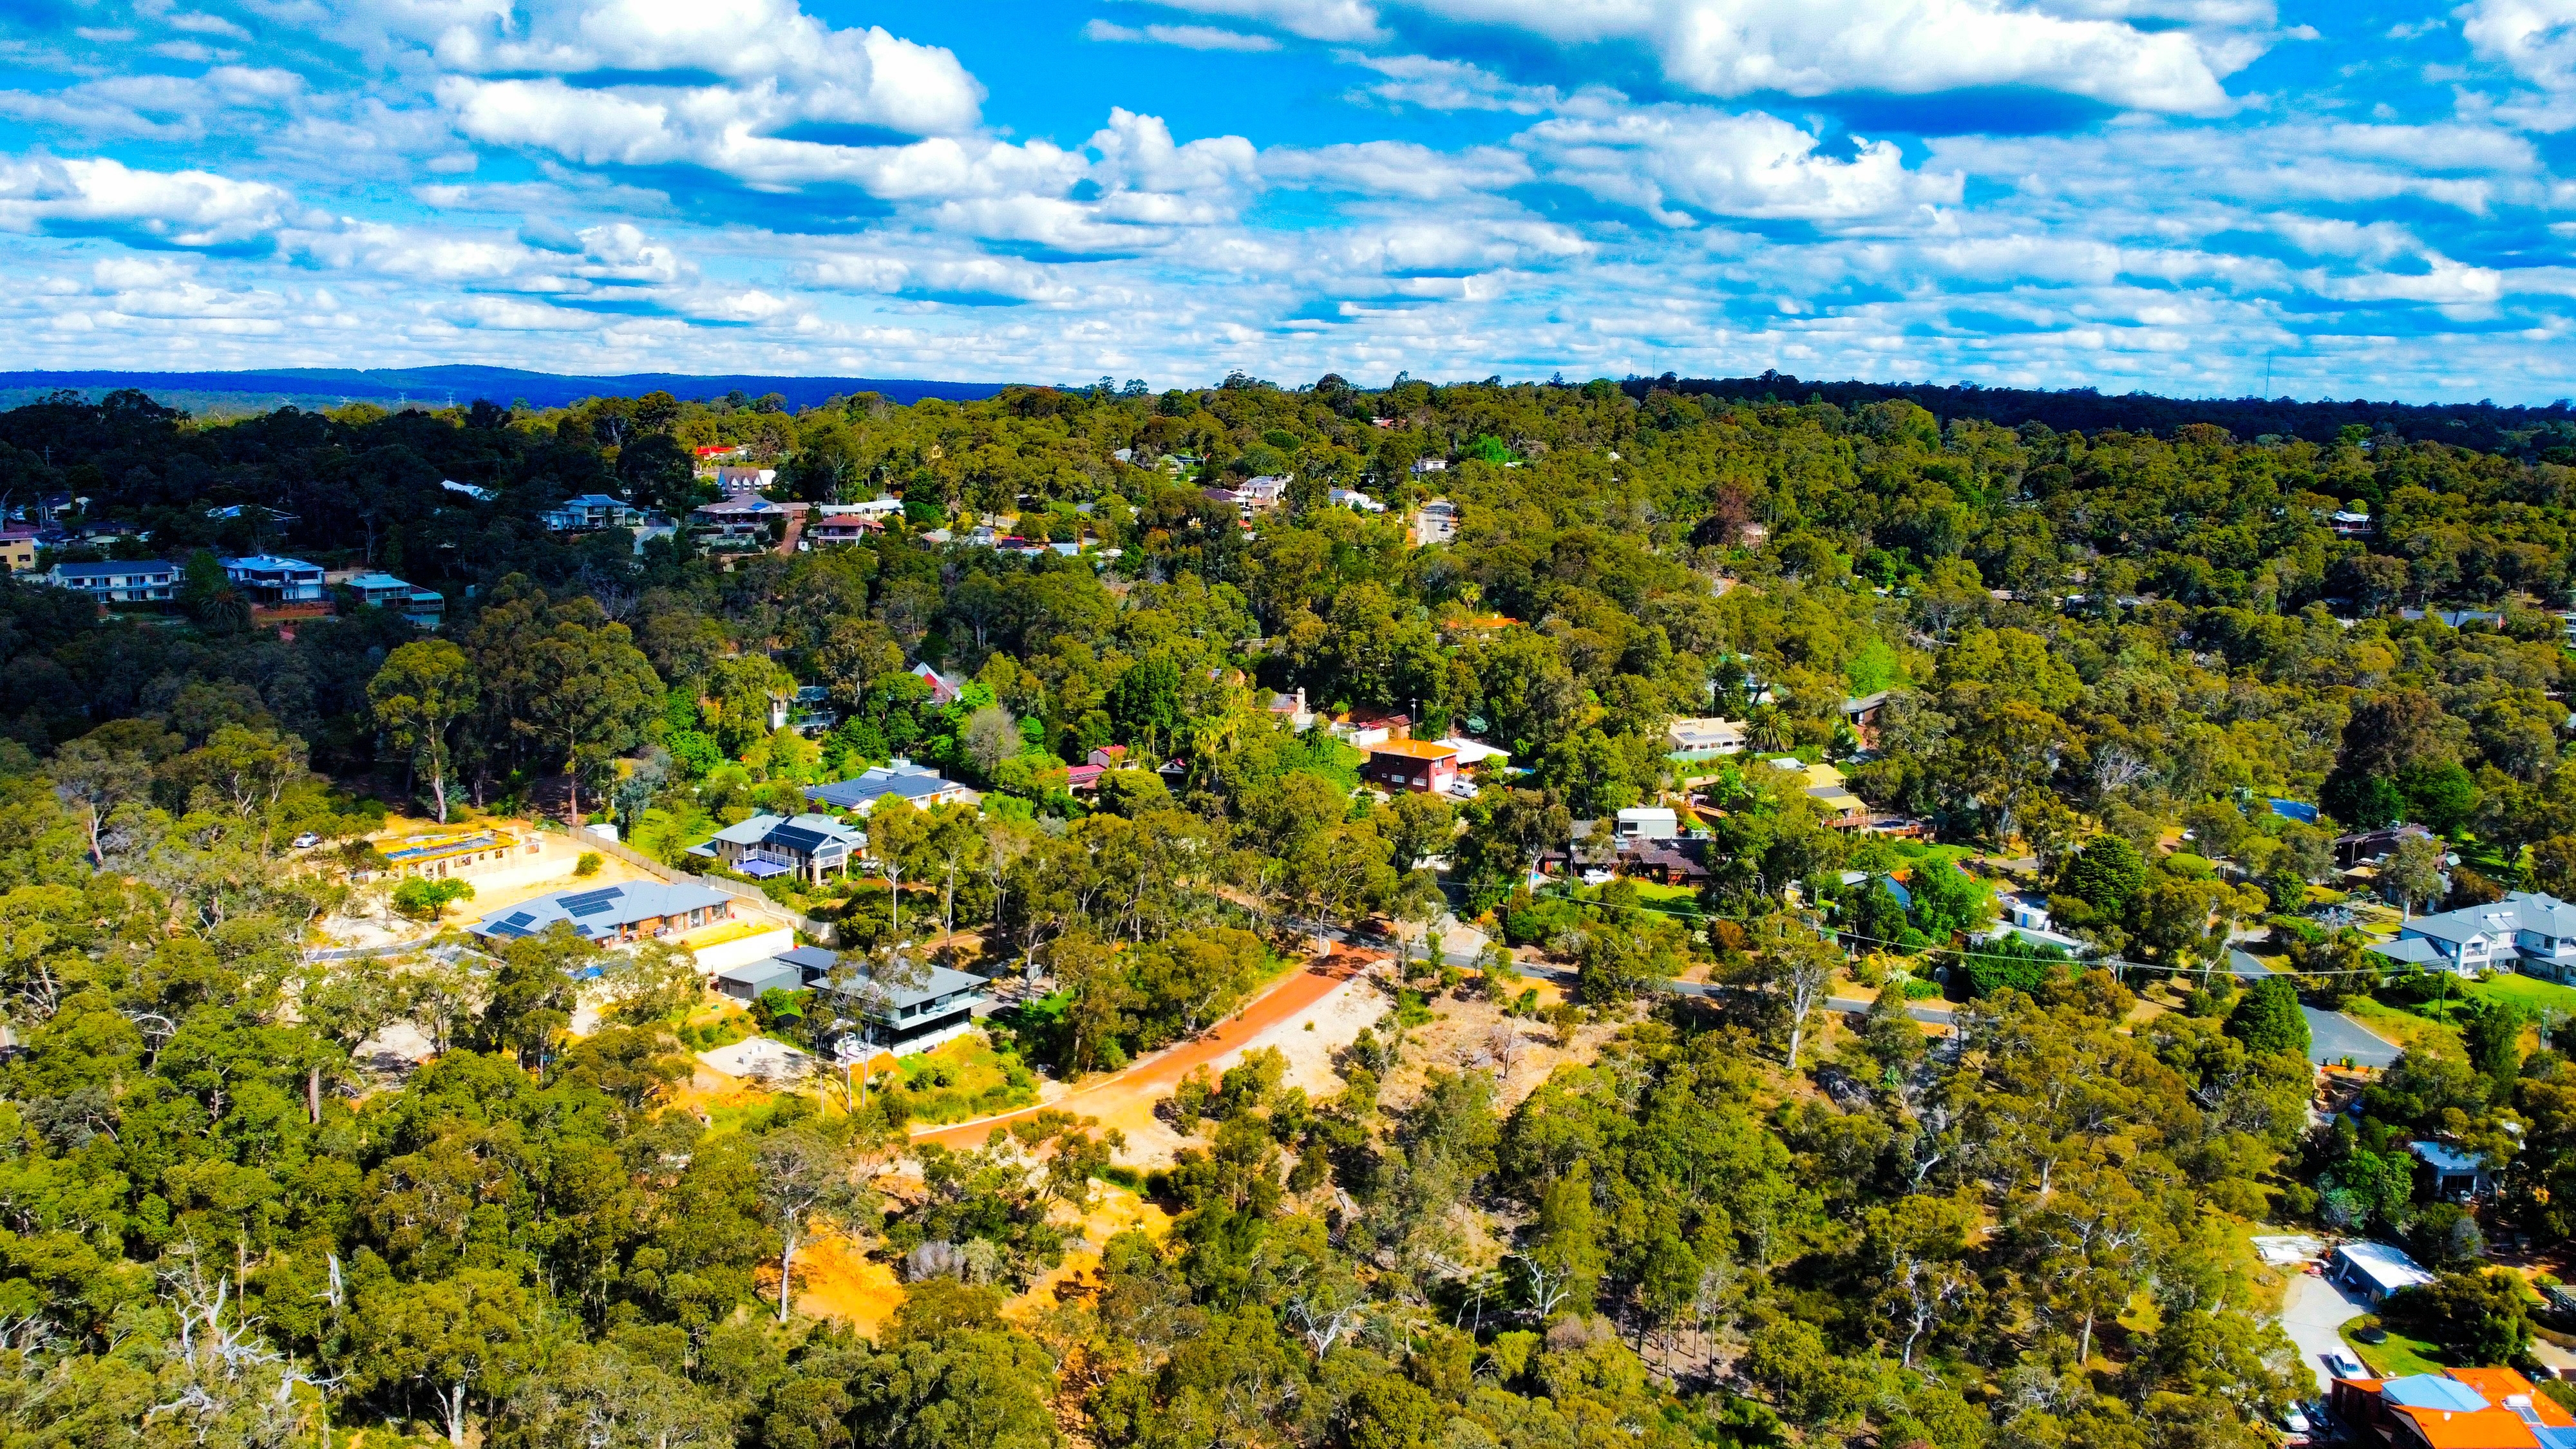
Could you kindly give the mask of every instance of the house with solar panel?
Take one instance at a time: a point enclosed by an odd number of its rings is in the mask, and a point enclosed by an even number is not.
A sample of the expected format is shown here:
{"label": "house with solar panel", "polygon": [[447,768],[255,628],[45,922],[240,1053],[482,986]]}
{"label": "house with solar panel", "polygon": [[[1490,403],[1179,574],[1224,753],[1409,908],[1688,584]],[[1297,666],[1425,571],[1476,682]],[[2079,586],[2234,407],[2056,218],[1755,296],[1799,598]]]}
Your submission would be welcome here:
{"label": "house with solar panel", "polygon": [[721,830],[708,841],[689,848],[688,854],[719,861],[735,871],[760,881],[790,874],[817,886],[834,870],[844,875],[866,844],[864,835],[829,815],[804,813],[791,817],[762,813]]}
{"label": "house with solar panel", "polygon": [[706,885],[640,881],[549,894],[493,911],[465,929],[490,941],[540,935],[561,921],[593,943],[607,946],[678,934],[735,916],[731,896]]}
{"label": "house with solar panel", "polygon": [[849,813],[866,814],[882,799],[892,796],[903,798],[921,810],[945,803],[972,802],[978,797],[973,789],[945,778],[935,770],[920,768],[908,760],[899,758],[884,766],[875,766],[850,779],[805,789],[807,801]]}

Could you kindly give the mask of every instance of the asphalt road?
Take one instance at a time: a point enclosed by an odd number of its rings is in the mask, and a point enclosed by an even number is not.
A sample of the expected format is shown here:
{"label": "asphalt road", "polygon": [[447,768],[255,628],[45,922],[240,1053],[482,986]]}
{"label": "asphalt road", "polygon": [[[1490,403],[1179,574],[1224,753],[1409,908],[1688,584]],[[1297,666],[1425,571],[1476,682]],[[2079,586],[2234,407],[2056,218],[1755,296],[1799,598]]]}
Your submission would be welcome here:
{"label": "asphalt road", "polygon": [[2349,1353],[2337,1330],[2342,1323],[2369,1311],[2366,1305],[2322,1277],[2294,1271],[2286,1286],[2280,1324],[2299,1351],[2299,1355],[2321,1395],[2330,1387],[2325,1365],[2327,1355]]}
{"label": "asphalt road", "polygon": [[2338,1063],[2348,1056],[2358,1067],[2385,1068],[2393,1064],[2401,1053],[2401,1048],[2373,1034],[2350,1016],[2303,1005],[2300,1009],[2308,1024],[2311,1038],[2310,1059],[2317,1064]]}

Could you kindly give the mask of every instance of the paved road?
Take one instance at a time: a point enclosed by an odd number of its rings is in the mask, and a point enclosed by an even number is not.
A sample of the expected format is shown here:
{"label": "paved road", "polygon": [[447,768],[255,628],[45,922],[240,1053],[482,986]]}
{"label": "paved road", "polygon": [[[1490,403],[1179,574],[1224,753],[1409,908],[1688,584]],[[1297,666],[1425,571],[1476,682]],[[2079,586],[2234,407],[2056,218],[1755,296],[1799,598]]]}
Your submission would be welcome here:
{"label": "paved road", "polygon": [[2300,1009],[2308,1024],[2311,1038],[2310,1059],[2317,1064],[2338,1063],[2348,1056],[2359,1067],[2386,1068],[2395,1062],[2403,1049],[2370,1032],[2350,1016],[2303,1005]]}
{"label": "paved road", "polygon": [[[2352,1017],[2304,1005],[2300,1008],[2308,1023],[2311,1038],[2310,1061],[2319,1065],[2339,1063],[2348,1057],[2359,1067],[2384,1068],[2391,1066],[2403,1049],[2371,1032]],[[2259,959],[2240,949],[2230,949],[2229,965],[2238,978],[2258,980],[2274,973]]]}
{"label": "paved road", "polygon": [[2299,1350],[2300,1358],[2312,1376],[2320,1395],[2329,1388],[2324,1356],[2349,1352],[2337,1331],[2340,1324],[2370,1311],[2364,1303],[2322,1277],[2299,1272],[2290,1277],[2285,1292],[2280,1325]]}

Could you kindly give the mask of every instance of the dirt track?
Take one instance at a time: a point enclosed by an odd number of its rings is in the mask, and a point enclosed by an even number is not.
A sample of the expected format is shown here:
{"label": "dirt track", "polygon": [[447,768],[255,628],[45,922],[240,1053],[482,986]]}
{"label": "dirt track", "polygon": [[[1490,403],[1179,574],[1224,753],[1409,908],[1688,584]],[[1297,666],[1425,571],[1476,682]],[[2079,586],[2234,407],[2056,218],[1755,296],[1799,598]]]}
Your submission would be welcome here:
{"label": "dirt track", "polygon": [[1344,951],[1318,959],[1281,981],[1215,1028],[1047,1103],[965,1123],[920,1129],[911,1134],[913,1142],[934,1142],[953,1148],[979,1147],[994,1131],[1049,1109],[1097,1119],[1106,1127],[1150,1122],[1152,1110],[1187,1073],[1246,1046],[1273,1027],[1307,1009],[1357,974],[1370,958]]}

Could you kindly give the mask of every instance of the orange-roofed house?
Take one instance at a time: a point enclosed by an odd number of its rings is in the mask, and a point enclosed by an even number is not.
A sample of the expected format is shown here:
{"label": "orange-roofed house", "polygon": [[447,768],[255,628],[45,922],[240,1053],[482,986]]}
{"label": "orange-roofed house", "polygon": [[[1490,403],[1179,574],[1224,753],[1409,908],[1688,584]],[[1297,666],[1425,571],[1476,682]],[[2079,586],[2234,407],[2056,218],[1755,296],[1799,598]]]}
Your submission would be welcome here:
{"label": "orange-roofed house", "polygon": [[2402,1449],[2576,1449],[2576,1416],[2542,1394],[2521,1374],[2509,1368],[2461,1368],[2384,1380],[2336,1379],[2330,1405],[2350,1436],[2360,1443]]}
{"label": "orange-roofed house", "polygon": [[1362,772],[1364,779],[1385,789],[1435,793],[1448,791],[1458,775],[1458,750],[1445,744],[1407,739],[1390,739],[1368,746],[1368,758]]}

